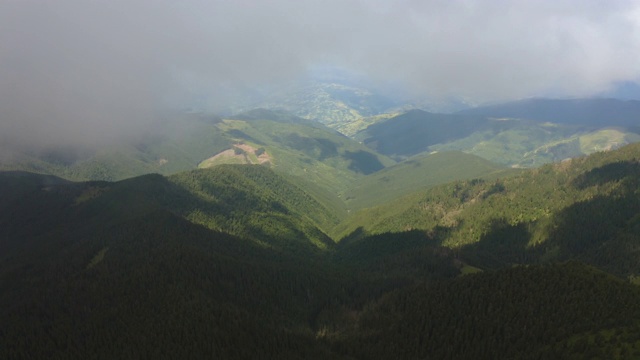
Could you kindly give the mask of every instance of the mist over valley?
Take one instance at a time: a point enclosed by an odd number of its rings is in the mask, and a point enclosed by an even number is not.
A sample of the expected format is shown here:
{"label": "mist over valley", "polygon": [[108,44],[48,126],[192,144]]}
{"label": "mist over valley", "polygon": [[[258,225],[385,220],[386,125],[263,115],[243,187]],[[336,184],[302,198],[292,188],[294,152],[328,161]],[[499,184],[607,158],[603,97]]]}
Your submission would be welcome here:
{"label": "mist over valley", "polygon": [[59,1],[6,0],[0,7],[0,359],[68,358],[377,359],[631,359],[640,358],[640,9],[633,1],[538,1],[444,2],[355,0],[339,1]]}

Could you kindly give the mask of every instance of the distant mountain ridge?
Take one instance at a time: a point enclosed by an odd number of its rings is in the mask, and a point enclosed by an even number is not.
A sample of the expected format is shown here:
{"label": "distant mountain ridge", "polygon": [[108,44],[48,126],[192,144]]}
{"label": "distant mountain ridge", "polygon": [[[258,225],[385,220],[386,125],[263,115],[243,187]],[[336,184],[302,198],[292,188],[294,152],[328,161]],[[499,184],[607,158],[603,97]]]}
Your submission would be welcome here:
{"label": "distant mountain ridge", "polygon": [[[338,129],[351,135],[353,141],[313,119],[306,119],[282,110],[255,109],[223,118],[214,115],[193,113],[168,115],[135,141],[101,149],[56,147],[33,150],[3,147],[0,169],[21,170],[49,173],[72,179],[116,180],[152,172],[170,174],[195,168],[217,154],[238,149],[235,144],[244,144],[267,154],[272,164],[292,163],[285,171],[304,177],[302,158],[315,164],[320,161],[329,167],[317,165],[312,175],[325,184],[352,181],[360,176],[352,173],[370,174],[394,163],[408,158],[423,153],[438,151],[463,151],[505,166],[531,167],[621,146],[640,141],[640,101],[607,99],[532,99],[465,110],[450,114],[413,110],[398,114],[389,113],[361,119],[364,129]],[[261,163],[254,159],[243,160],[220,156],[211,164],[228,162]],[[296,130],[285,134],[287,124]]]}
{"label": "distant mountain ridge", "polygon": [[[178,114],[158,122],[148,133],[141,136],[138,140],[109,147],[87,151],[54,148],[35,151],[26,151],[7,149],[7,153],[13,151],[14,155],[0,162],[0,169],[29,171],[52,174],[75,180],[119,180],[149,173],[171,174],[196,168],[227,163],[260,163],[273,168],[282,173],[304,177],[313,182],[336,191],[346,188],[350,182],[394,163],[394,161],[323,125],[285,112],[261,109],[254,110],[225,118],[200,114]],[[245,153],[253,158],[243,162],[233,156],[212,157],[225,152]],[[258,159],[263,153],[268,160]],[[244,152],[243,147],[254,150]]]}
{"label": "distant mountain ridge", "polygon": [[355,135],[357,139],[362,139],[364,144],[384,154],[391,155],[402,155],[406,156],[416,154],[428,150],[429,146],[448,142],[471,134],[487,126],[489,120],[480,116],[470,116],[451,114],[442,114],[432,113],[421,110],[413,110],[369,126],[360,134]]}
{"label": "distant mountain ridge", "polygon": [[393,111],[401,104],[389,98],[367,89],[359,87],[355,84],[349,85],[340,82],[324,81],[313,81],[288,88],[268,95],[264,100],[250,104],[251,108],[264,108],[272,110],[283,110],[303,118],[315,121],[348,135],[353,133],[365,127],[373,121],[368,118]]}
{"label": "distant mountain ridge", "polygon": [[424,152],[448,150],[458,150],[477,155],[500,164],[516,167],[535,167],[544,164],[608,149],[614,149],[640,140],[640,101],[624,101],[612,99],[590,99],[568,100],[534,99],[464,110],[453,114],[437,114],[415,110],[375,123],[354,136],[372,149],[399,160]]}
{"label": "distant mountain ridge", "polygon": [[547,99],[541,98],[523,100],[502,104],[478,107],[457,112],[459,114],[477,115],[495,118],[515,118],[563,124],[601,127],[624,127],[637,128],[640,124],[640,100],[623,100],[608,98],[562,99]]}
{"label": "distant mountain ridge", "polygon": [[[443,360],[640,359],[640,85],[619,83],[610,92],[636,99],[530,99],[469,109],[467,98],[417,98],[392,83],[382,83],[337,67],[315,65],[306,78],[291,84],[267,84],[268,80],[295,74],[299,68],[281,69],[264,78],[259,68],[218,79],[213,85],[184,68],[171,71],[185,88],[161,98],[176,104],[195,97],[188,110],[162,113],[147,127],[108,144],[76,146],[24,143],[0,132],[0,359],[259,359],[360,360],[434,359]],[[282,16],[268,17],[266,12],[253,14],[254,24],[223,22],[240,31],[222,35],[232,46],[269,21],[279,30],[260,33],[268,42],[231,53],[239,62],[268,60],[272,65],[290,55],[303,61],[319,51],[294,53],[299,42],[273,37],[288,27]],[[101,98],[85,96],[95,106],[78,106],[78,114],[117,125]],[[63,93],[33,107],[63,106],[78,79],[73,77]],[[336,34],[349,16],[371,15],[354,4],[334,19]],[[250,82],[266,81],[243,100],[236,97]],[[299,14],[306,4],[287,3],[277,9]],[[233,101],[221,115],[206,112],[226,100]],[[510,24],[497,23],[478,33],[483,37]],[[37,115],[41,111],[20,111],[18,100],[8,113]],[[117,116],[146,109],[149,102],[113,114]],[[323,20],[307,23],[298,15],[295,26],[322,26]],[[373,10],[397,14],[396,9],[380,2]],[[207,21],[206,14],[185,28],[189,32]],[[331,41],[314,27],[312,39]],[[199,52],[188,51],[172,60],[185,60]],[[226,93],[212,100],[211,85]],[[372,36],[387,36],[385,22]],[[135,86],[114,99],[134,95]],[[116,84],[97,77],[97,86]],[[453,25],[470,31],[474,23]],[[332,3],[320,15],[337,11]],[[61,114],[53,108],[51,126]],[[63,65],[54,55],[53,71]],[[69,138],[84,132],[69,128]],[[318,56],[316,62],[329,61],[332,56]],[[110,37],[95,39],[111,46]],[[47,98],[46,88],[33,94]],[[101,20],[88,33],[108,23]],[[156,75],[157,65],[144,74]],[[30,90],[31,81],[17,90]]]}

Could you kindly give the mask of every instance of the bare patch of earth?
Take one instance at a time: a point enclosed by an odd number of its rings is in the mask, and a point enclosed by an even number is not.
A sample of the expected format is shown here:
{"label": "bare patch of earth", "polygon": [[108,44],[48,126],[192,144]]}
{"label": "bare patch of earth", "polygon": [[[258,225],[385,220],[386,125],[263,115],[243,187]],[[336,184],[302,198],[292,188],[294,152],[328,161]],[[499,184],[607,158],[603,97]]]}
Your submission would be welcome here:
{"label": "bare patch of earth", "polygon": [[221,152],[207,159],[200,163],[199,167],[204,168],[224,163],[241,164],[270,164],[272,159],[270,155],[262,148],[256,148],[250,145],[242,143],[237,143],[230,149]]}

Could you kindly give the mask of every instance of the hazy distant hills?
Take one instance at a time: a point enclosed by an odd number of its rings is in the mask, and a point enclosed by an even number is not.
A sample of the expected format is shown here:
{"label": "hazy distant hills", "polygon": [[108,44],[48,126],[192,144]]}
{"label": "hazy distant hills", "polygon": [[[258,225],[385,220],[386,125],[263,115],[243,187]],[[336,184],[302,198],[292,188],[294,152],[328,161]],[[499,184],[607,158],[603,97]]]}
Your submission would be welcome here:
{"label": "hazy distant hills", "polygon": [[201,161],[214,154],[231,148],[232,142],[216,125],[222,120],[214,115],[173,113],[159,120],[145,132],[138,134],[134,139],[96,148],[88,147],[73,147],[61,145],[42,147],[36,144],[14,145],[0,144],[5,155],[0,163],[0,168],[7,170],[20,170],[51,174],[74,180],[118,180],[149,173],[169,174],[196,168]]}
{"label": "hazy distant hills", "polygon": [[405,113],[372,125],[367,128],[361,133],[354,135],[358,139],[363,140],[364,144],[384,154],[392,155],[409,156],[428,150],[431,145],[449,142],[472,134],[487,127],[489,120],[481,116],[470,116],[432,113],[420,110],[412,110]]}
{"label": "hazy distant hills", "polygon": [[460,150],[503,165],[518,167],[530,167],[604,150],[613,149],[640,140],[638,125],[640,117],[640,102],[603,99],[560,100],[537,99],[466,110],[453,114],[437,114],[416,110],[376,123],[354,136],[380,153],[399,159],[403,159],[425,151]]}
{"label": "hazy distant hills", "polygon": [[4,161],[0,162],[0,167],[7,170],[20,170],[52,174],[75,180],[118,180],[148,173],[172,174],[181,171],[227,163],[253,163],[268,166],[281,173],[303,177],[309,181],[338,192],[360,177],[374,172],[394,163],[394,161],[372,151],[368,148],[321,124],[283,112],[266,110],[254,110],[225,119],[199,114],[179,114],[157,122],[156,126],[136,140],[106,148],[94,149],[55,148],[35,149],[10,148],[5,151]]}
{"label": "hazy distant hills", "polygon": [[[14,146],[4,150],[0,175],[0,324],[0,358],[163,358],[232,358],[351,359],[442,358],[447,359],[640,358],[640,214],[640,142],[637,132],[634,103],[611,101],[536,101],[534,106],[524,102],[447,114],[416,110],[330,124],[347,132],[362,129],[350,137],[313,120],[282,110],[255,109],[226,117],[195,113],[167,115],[135,140],[107,148],[36,147]],[[357,117],[365,113],[367,95],[351,89],[325,88],[329,101],[317,109],[330,109],[339,97],[348,113],[359,106]],[[614,114],[619,114],[602,121],[597,111]],[[346,113],[327,111],[338,119],[348,119]]]}
{"label": "hazy distant hills", "polygon": [[601,98],[593,98],[591,99],[530,99],[495,105],[479,107],[460,111],[459,114],[477,115],[494,118],[515,118],[562,124],[602,127],[620,127],[637,128],[640,124],[640,100],[624,100]]}
{"label": "hazy distant hills", "polygon": [[[319,118],[305,119],[283,110],[256,109],[224,118],[205,114],[168,114],[136,139],[110,147],[94,148],[3,146],[0,168],[8,170],[21,170],[52,174],[74,180],[117,180],[148,173],[170,174],[196,168],[226,163],[264,164],[279,172],[303,177],[323,187],[343,192],[362,176],[371,174],[395,163],[420,154],[425,155],[435,151],[462,151],[507,167],[535,167],[547,163],[619,147],[640,140],[637,121],[640,117],[640,102],[605,99],[563,100],[535,99],[466,110],[452,114],[447,114],[413,110],[403,113],[386,113],[374,115],[350,130],[340,129],[353,137],[349,138],[318,122]],[[369,109],[362,113],[375,114],[387,105],[375,107],[361,105]],[[347,100],[349,91],[336,90],[333,94]],[[367,103],[356,99],[348,107]],[[352,124],[344,114],[335,117]],[[316,93],[308,99],[319,99]],[[326,105],[319,105],[318,109],[327,109]],[[380,102],[371,97],[372,104]]]}
{"label": "hazy distant hills", "polygon": [[283,86],[265,89],[239,105],[226,111],[233,113],[259,108],[274,110],[283,110],[300,117],[319,122],[350,137],[370,125],[412,109],[427,109],[434,112],[450,112],[468,108],[470,105],[463,100],[455,97],[434,99],[412,95],[392,85],[375,84],[369,79],[363,78],[354,73],[334,68],[318,68],[311,71],[306,78]]}
{"label": "hazy distant hills", "polygon": [[369,89],[353,84],[347,84],[343,82],[319,81],[309,81],[268,94],[264,99],[250,104],[250,108],[263,108],[277,110],[284,110],[302,118],[313,120],[323,124],[344,134],[350,135],[377,121],[375,116],[392,112],[399,113],[399,107],[405,104],[389,98]]}

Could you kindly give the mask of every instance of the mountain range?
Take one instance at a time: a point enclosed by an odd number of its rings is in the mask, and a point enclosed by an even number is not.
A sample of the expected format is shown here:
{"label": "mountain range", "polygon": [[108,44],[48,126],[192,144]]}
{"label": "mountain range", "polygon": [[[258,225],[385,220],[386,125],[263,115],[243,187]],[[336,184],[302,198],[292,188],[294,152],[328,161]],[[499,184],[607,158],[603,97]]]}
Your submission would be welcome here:
{"label": "mountain range", "polygon": [[494,359],[589,358],[628,359],[640,357],[640,157],[636,102],[613,100],[534,100],[441,114],[418,110],[386,115],[349,137],[322,123],[279,110],[256,109],[231,116],[194,113],[168,115],[134,141],[107,148],[5,147],[0,175],[0,351],[0,358],[278,358],[359,359],[382,358]]}
{"label": "mountain range", "polygon": [[640,101],[625,101],[609,99],[556,100],[550,99],[535,99],[466,110],[452,114],[440,114],[414,110],[372,125],[353,136],[378,152],[400,160],[428,151],[458,150],[477,155],[494,162],[513,167],[533,167],[599,151],[616,148],[640,140],[637,121],[640,115]]}

